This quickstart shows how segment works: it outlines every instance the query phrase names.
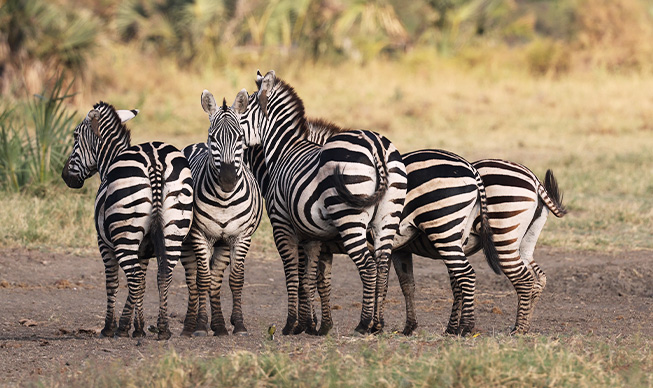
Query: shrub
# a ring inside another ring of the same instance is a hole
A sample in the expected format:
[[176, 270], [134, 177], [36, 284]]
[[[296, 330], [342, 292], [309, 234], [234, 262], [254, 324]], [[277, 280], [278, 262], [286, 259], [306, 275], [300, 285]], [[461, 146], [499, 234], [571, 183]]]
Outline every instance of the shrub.
[[0, 114], [0, 183], [5, 190], [18, 190], [29, 185], [41, 185], [49, 183], [60, 174], [72, 144], [69, 140], [69, 131], [74, 124], [73, 120], [75, 113], [70, 113], [64, 105], [64, 100], [72, 96], [70, 92], [73, 81], [64, 89], [64, 75], [60, 74], [53, 83], [51, 90], [34, 96], [34, 100], [28, 102], [23, 106], [24, 115], [18, 115], [19, 110], [14, 107], [6, 107]]

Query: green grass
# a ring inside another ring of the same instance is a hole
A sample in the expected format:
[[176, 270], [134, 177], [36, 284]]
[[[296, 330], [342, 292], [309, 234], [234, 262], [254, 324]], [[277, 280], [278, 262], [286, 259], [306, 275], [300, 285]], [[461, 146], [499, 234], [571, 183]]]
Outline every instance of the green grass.
[[378, 338], [346, 339], [335, 340], [328, 338], [316, 346], [283, 345], [267, 343], [262, 351], [257, 353], [239, 351], [222, 356], [208, 358], [179, 354], [172, 350], [153, 360], [125, 367], [124, 362], [87, 368], [64, 380], [42, 380], [38, 386], [149, 387], [243, 386], [326, 387], [338, 386], [366, 387], [370, 386], [409, 387], [514, 387], [518, 386], [541, 387], [643, 387], [653, 385], [653, 354], [650, 339], [635, 337], [600, 340], [590, 336], [574, 336], [557, 338], [539, 337], [508, 337], [448, 338], [439, 336], [406, 338], [402, 336], [388, 335]]

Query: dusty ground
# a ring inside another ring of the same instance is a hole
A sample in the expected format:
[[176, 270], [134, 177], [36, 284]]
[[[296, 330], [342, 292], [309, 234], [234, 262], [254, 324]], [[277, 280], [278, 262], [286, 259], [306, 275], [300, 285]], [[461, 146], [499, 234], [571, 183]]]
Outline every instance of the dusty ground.
[[[99, 254], [93, 250], [81, 256], [22, 250], [0, 250], [0, 385], [12, 385], [44, 377], [75, 373], [88, 365], [100, 366], [115, 362], [133, 365], [173, 348], [179, 353], [206, 356], [217, 355], [239, 349], [258, 351], [269, 345], [264, 336], [271, 322], [283, 327], [286, 313], [286, 294], [281, 261], [275, 257], [248, 256], [244, 297], [245, 322], [251, 335], [245, 337], [179, 338], [187, 297], [181, 265], [176, 270], [170, 301], [174, 337], [168, 342], [155, 341], [151, 335], [143, 340], [98, 338], [105, 311], [104, 273]], [[537, 252], [537, 260], [548, 275], [548, 283], [535, 312], [532, 333], [553, 336], [581, 333], [608, 337], [638, 334], [649, 337], [653, 331], [653, 251], [635, 251], [614, 255], [589, 252], [568, 252], [543, 248]], [[486, 335], [506, 332], [515, 319], [516, 296], [506, 277], [492, 274], [480, 255], [471, 258], [478, 275], [476, 307], [478, 330]], [[451, 295], [445, 268], [442, 263], [420, 258], [414, 263], [418, 292], [417, 306], [419, 323], [418, 335], [443, 333], [450, 312]], [[362, 289], [356, 269], [346, 256], [334, 258], [334, 291], [332, 301], [335, 308], [333, 336], [340, 339], [351, 334], [358, 321]], [[402, 328], [404, 317], [403, 299], [393, 269], [385, 319], [388, 329]], [[147, 325], [155, 323], [158, 302], [155, 280], [156, 263], [152, 262], [149, 268], [145, 307]], [[279, 345], [303, 351], [320, 344], [324, 339], [304, 335], [277, 338]], [[223, 294], [225, 317], [231, 312], [229, 287]], [[120, 289], [118, 308], [126, 298], [126, 289]]]

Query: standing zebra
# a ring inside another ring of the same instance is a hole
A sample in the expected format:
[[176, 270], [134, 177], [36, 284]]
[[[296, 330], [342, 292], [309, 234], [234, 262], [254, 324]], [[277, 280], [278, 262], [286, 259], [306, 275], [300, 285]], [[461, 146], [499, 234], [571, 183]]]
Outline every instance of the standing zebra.
[[[244, 279], [244, 260], [251, 243], [251, 237], [260, 224], [262, 213], [261, 192], [253, 175], [243, 161], [244, 145], [239, 122], [241, 113], [247, 106], [247, 92], [239, 93], [233, 105], [228, 107], [224, 99], [222, 107], [218, 107], [212, 94], [205, 89], [201, 98], [202, 107], [209, 116], [210, 124], [207, 142], [187, 146], [183, 151], [189, 162], [194, 182], [195, 210], [194, 221], [186, 244], [197, 258], [198, 267], [199, 314], [195, 330], [198, 334], [206, 331], [206, 317], [205, 298], [210, 267], [211, 328], [215, 335], [228, 335], [221, 309], [220, 294], [225, 269], [231, 263], [229, 282], [233, 297], [231, 323], [234, 327], [233, 333], [246, 334], [248, 329], [244, 326], [241, 302]], [[186, 326], [182, 335], [191, 335], [192, 328]], [[192, 300], [193, 310], [191, 314], [195, 315], [197, 302]]]
[[[241, 117], [241, 125], [247, 146], [262, 145], [269, 182], [263, 190], [277, 248], [283, 260], [288, 294], [288, 315], [283, 334], [306, 329], [312, 320], [310, 311], [302, 309], [296, 331], [298, 294], [308, 295], [307, 281], [300, 282], [300, 263], [319, 248], [321, 241], [338, 240], [357, 266], [363, 285], [363, 298], [361, 319], [355, 331], [362, 333], [368, 333], [387, 279], [390, 252], [398, 227], [406, 189], [406, 172], [399, 153], [389, 140], [371, 131], [346, 131], [333, 136], [322, 147], [306, 140], [304, 135], [308, 130], [303, 103], [291, 86], [276, 77], [272, 70], [263, 77], [258, 73], [257, 82], [259, 89], [249, 100], [247, 110]], [[369, 227], [375, 231], [373, 256], [367, 246], [366, 232]]]
[[[470, 234], [475, 215], [479, 214], [478, 223], [479, 247], [482, 246], [489, 264], [496, 273], [500, 272], [497, 252], [492, 242], [492, 233], [489, 225], [485, 188], [478, 171], [468, 162], [459, 156], [449, 152], [440, 150], [421, 150], [402, 155], [408, 175], [408, 189], [399, 234], [395, 239], [392, 256], [396, 256], [398, 252], [411, 252], [414, 247], [413, 241], [423, 235], [423, 244], [428, 246], [430, 251], [444, 261], [448, 269], [454, 298], [451, 314], [446, 333], [465, 335], [474, 328], [474, 312], [475, 274], [462, 247]], [[328, 301], [330, 290], [330, 284], [324, 284], [330, 279], [331, 253], [340, 253], [337, 246], [325, 246], [320, 253], [320, 267], [318, 287], [322, 301], [322, 325], [319, 332], [324, 333], [332, 325]], [[319, 119], [309, 121], [310, 132], [305, 135], [307, 139], [320, 145], [342, 129], [328, 122]], [[311, 284], [316, 283], [311, 278]]]
[[[107, 312], [102, 336], [126, 337], [131, 326], [132, 312], [136, 309], [133, 337], [144, 337], [143, 297], [145, 289], [145, 274], [148, 261], [153, 255], [158, 258], [158, 284], [160, 299], [158, 322], [158, 339], [167, 339], [171, 336], [167, 318], [167, 294], [172, 275], [172, 270], [181, 254], [183, 240], [189, 232], [193, 214], [192, 201], [193, 197], [191, 171], [183, 154], [173, 146], [158, 142], [130, 146], [130, 132], [123, 123], [137, 115], [137, 110], [115, 110], [113, 106], [99, 101], [75, 130], [73, 149], [63, 169], [62, 178], [70, 188], [81, 188], [86, 180], [98, 171], [101, 181], [95, 204], [95, 219], [99, 247], [105, 267], [107, 298]], [[129, 293], [117, 330], [114, 315], [119, 266], [125, 272]]]
[[[531, 318], [535, 303], [546, 285], [546, 275], [534, 261], [533, 254], [537, 240], [545, 224], [549, 210], [557, 217], [563, 217], [567, 212], [562, 203], [562, 196], [555, 178], [551, 170], [547, 170], [544, 186], [535, 174], [523, 165], [498, 159], [485, 159], [473, 163], [481, 175], [487, 192], [490, 225], [494, 233], [493, 240], [498, 249], [501, 269], [511, 282], [518, 296], [518, 306], [515, 326], [511, 329], [511, 334], [527, 333], [530, 328]], [[402, 291], [406, 300], [406, 326], [403, 333], [409, 335], [417, 325], [414, 303], [414, 295], [415, 289], [411, 253], [434, 258], [438, 257], [422, 237], [413, 243], [408, 250], [393, 251], [393, 263], [401, 284]], [[471, 235], [465, 246], [465, 253], [470, 255], [479, 250], [479, 221], [477, 215]]]

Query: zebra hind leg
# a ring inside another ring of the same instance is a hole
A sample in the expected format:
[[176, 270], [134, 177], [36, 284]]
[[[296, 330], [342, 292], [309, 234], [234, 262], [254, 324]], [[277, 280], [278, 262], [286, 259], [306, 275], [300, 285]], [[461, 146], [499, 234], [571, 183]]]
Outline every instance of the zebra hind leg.
[[159, 290], [159, 314], [157, 324], [157, 340], [166, 340], [170, 338], [172, 334], [169, 328], [168, 317], [168, 294], [172, 278], [172, 272], [177, 263], [178, 259], [179, 258], [168, 255], [165, 265], [168, 267], [164, 271], [158, 270], [157, 273], [157, 282]]
[[101, 251], [105, 268], [107, 300], [107, 310], [105, 318], [105, 325], [100, 334], [100, 336], [109, 338], [113, 337], [117, 328], [117, 324], [114, 313], [115, 307], [117, 290], [119, 285], [119, 266], [117, 261], [110, 249], [101, 243], [100, 251]]
[[[131, 327], [132, 315], [135, 308], [138, 309], [139, 301], [142, 309], [142, 299], [144, 292], [145, 275], [134, 251], [132, 254], [119, 253], [116, 255], [121, 267], [125, 273], [127, 280], [127, 284], [129, 293], [121, 316], [119, 320], [118, 330], [116, 331], [115, 336], [120, 337], [129, 337], [129, 331]], [[141, 330], [144, 334], [143, 325], [138, 316], [135, 319], [135, 333], [137, 337]]]
[[147, 272], [147, 267], [150, 259], [139, 258], [139, 263], [141, 267], [142, 273], [141, 286], [139, 290], [139, 296], [136, 300], [134, 306], [134, 330], [132, 333], [132, 338], [141, 338], [146, 336], [145, 329], [144, 313], [143, 309], [144, 297], [146, 287], [146, 283], [145, 276]]
[[450, 319], [445, 333], [463, 336], [470, 333], [474, 328], [475, 324], [474, 309], [474, 299], [476, 276], [474, 270], [463, 254], [460, 259], [452, 262], [449, 258], [445, 260], [449, 274], [454, 298]]

